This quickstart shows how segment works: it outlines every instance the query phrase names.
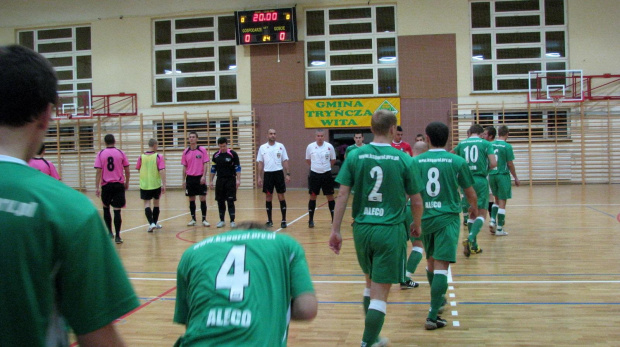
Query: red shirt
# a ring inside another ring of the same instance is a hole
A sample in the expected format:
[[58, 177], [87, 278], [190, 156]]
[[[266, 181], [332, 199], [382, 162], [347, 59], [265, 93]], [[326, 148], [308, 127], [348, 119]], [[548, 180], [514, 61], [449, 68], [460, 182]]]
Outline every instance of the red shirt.
[[408, 142], [402, 141], [398, 143], [396, 143], [392, 141], [391, 146], [397, 149], [405, 152], [411, 156], [413, 156], [413, 153], [412, 148]]

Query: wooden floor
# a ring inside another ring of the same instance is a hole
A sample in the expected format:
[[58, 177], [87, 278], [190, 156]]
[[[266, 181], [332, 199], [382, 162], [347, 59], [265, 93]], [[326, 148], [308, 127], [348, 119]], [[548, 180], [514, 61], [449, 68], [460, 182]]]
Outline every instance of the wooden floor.
[[[479, 236], [479, 244], [485, 252], [467, 259], [459, 251], [458, 262], [452, 266], [448, 293], [451, 306], [443, 316], [449, 323], [447, 328], [426, 332], [423, 327], [429, 305], [429, 289], [422, 261], [414, 277], [421, 287], [405, 291], [392, 287], [382, 336], [390, 338], [392, 346], [467, 345], [503, 346], [526, 345], [615, 345], [620, 339], [620, 227], [616, 216], [620, 210], [620, 185], [591, 185], [586, 186], [540, 186], [515, 188], [507, 207], [506, 237], [495, 237], [490, 234], [486, 225]], [[123, 212], [123, 244], [116, 246], [142, 303], [142, 307], [117, 322], [123, 337], [130, 346], [171, 346], [185, 328], [172, 323], [176, 293], [175, 270], [182, 252], [193, 243], [227, 229], [216, 229], [217, 209], [210, 193], [208, 197], [210, 228], [185, 226], [189, 219], [186, 199], [181, 191], [170, 191], [162, 198], [161, 229], [152, 234], [147, 233], [143, 207], [138, 191], [129, 191], [127, 208]], [[289, 346], [359, 346], [364, 325], [361, 306], [363, 278], [355, 257], [349, 223], [342, 229], [345, 241], [341, 255], [335, 256], [327, 246], [330, 220], [324, 197], [319, 197], [314, 229], [307, 229], [307, 191], [295, 190], [287, 192], [289, 228], [274, 231], [291, 234], [304, 245], [320, 305], [317, 318], [311, 323], [291, 323]], [[250, 220], [265, 221], [264, 196], [259, 190], [241, 190], [237, 204], [237, 221]], [[280, 218], [278, 202], [274, 202], [274, 221]], [[88, 193], [97, 206], [101, 206], [92, 193]]]

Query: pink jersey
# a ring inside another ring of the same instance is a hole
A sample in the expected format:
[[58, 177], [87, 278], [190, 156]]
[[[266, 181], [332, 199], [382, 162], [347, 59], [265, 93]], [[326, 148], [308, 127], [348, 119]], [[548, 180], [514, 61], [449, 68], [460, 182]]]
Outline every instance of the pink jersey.
[[60, 181], [60, 177], [53, 163], [48, 161], [43, 158], [32, 158], [28, 163], [29, 166], [38, 170]]
[[410, 144], [404, 141], [399, 142], [401, 143], [396, 143], [392, 141], [391, 145], [395, 148], [408, 154], [411, 156], [413, 156], [413, 152], [411, 147]]
[[107, 184], [116, 182], [121, 183], [125, 183], [124, 168], [129, 166], [128, 160], [124, 152], [114, 147], [107, 147], [99, 152], [96, 158], [94, 167], [102, 170], [102, 186]]
[[197, 146], [197, 148], [192, 150], [189, 146], [184, 152], [182, 158], [182, 165], [186, 167], [186, 176], [202, 176], [204, 173], [204, 164], [210, 161], [208, 152], [202, 146]]

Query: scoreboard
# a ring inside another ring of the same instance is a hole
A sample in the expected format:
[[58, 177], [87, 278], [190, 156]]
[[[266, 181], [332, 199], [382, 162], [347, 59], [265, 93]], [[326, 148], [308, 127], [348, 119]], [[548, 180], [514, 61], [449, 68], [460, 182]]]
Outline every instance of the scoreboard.
[[296, 12], [294, 7], [290, 8], [284, 8], [264, 10], [240, 11], [235, 11], [235, 19], [236, 39], [237, 45], [273, 44], [276, 43], [288, 43], [297, 42]]

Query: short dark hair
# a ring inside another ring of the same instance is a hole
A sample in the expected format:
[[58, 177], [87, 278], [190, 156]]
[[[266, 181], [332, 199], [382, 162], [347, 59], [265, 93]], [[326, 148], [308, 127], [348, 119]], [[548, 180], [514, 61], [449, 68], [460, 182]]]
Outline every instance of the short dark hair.
[[390, 111], [381, 109], [375, 112], [371, 119], [371, 129], [374, 135], [386, 135], [389, 133], [389, 129], [394, 125], [396, 125], [397, 120], [395, 115]]
[[441, 122], [432, 122], [427, 125], [425, 131], [427, 136], [428, 136], [432, 146], [440, 148], [445, 146], [447, 142], [449, 135], [449, 129], [447, 125]]
[[104, 140], [105, 144], [109, 146], [110, 145], [114, 145], [115, 143], [115, 139], [114, 135], [110, 134], [106, 134], [108, 135], [105, 135]]
[[489, 137], [495, 138], [497, 134], [496, 128], [492, 126], [488, 126], [484, 128], [486, 130]]
[[420, 137], [424, 138], [424, 135], [420, 133], [419, 133], [415, 136], [417, 137], [415, 138]]
[[397, 126], [397, 131], [398, 131], [402, 132], [403, 130], [401, 126]]
[[472, 134], [482, 134], [484, 130], [481, 125], [477, 124], [473, 124], [469, 129], [469, 133]]
[[25, 47], [17, 45], [0, 46], [0, 126], [20, 127], [35, 120], [41, 113], [45, 111], [50, 103], [55, 104], [57, 100], [57, 77], [52, 65], [41, 55]]
[[217, 141], [217, 143], [218, 145], [226, 143], [227, 145], [228, 141], [226, 137], [219, 137]]
[[194, 135], [198, 138], [199, 138], [199, 137], [196, 131], [190, 131], [188, 134], [188, 136], [193, 134]]
[[498, 128], [498, 135], [504, 137], [502, 136], [507, 136], [509, 133], [509, 128], [505, 125], [503, 125]]

